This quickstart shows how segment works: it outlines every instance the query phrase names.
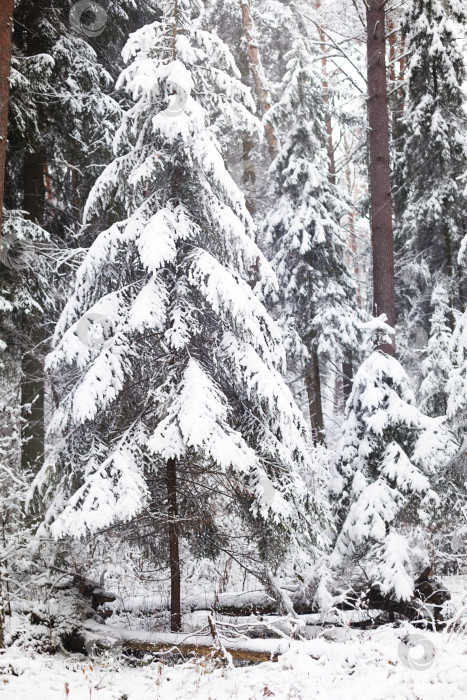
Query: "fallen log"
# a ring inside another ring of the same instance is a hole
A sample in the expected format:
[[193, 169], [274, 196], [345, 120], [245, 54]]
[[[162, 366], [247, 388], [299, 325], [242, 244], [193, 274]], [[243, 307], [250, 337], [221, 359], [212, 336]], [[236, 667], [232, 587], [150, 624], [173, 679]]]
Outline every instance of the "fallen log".
[[[193, 655], [211, 658], [222, 658], [223, 651], [215, 644], [215, 640], [206, 635], [200, 635], [162, 632], [156, 633], [150, 633], [142, 631], [134, 632], [103, 625], [90, 620], [84, 625], [83, 647], [86, 653], [91, 654], [97, 650], [104, 651], [118, 648], [132, 652], [141, 652], [158, 654], [169, 653], [181, 656]], [[288, 647], [287, 640], [238, 640], [222, 638], [223, 649], [228, 652], [234, 661], [259, 663], [269, 661], [277, 662], [278, 658]]]
[[[175, 654], [183, 656], [195, 655], [207, 658], [222, 658], [222, 650], [211, 645], [179, 643], [175, 646], [165, 642], [140, 642], [136, 640], [125, 640], [122, 644], [122, 649], [133, 651], [143, 651], [147, 653], [166, 653], [171, 651]], [[237, 661], [258, 663], [270, 661], [277, 662], [279, 655], [278, 653], [263, 652], [254, 650], [247, 649], [231, 648], [228, 644], [224, 643], [225, 650], [229, 652], [233, 660]]]

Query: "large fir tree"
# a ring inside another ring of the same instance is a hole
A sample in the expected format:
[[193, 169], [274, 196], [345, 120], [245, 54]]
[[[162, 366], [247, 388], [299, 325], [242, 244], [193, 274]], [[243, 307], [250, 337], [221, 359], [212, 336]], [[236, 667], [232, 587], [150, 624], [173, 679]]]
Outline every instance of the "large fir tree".
[[88, 218], [105, 208], [113, 213], [116, 223], [100, 232], [78, 272], [75, 288], [56, 330], [55, 348], [48, 360], [60, 401], [49, 430], [54, 447], [33, 488], [48, 501], [46, 520], [55, 536], [83, 536], [119, 521], [127, 522], [144, 512], [154, 525], [151, 539], [168, 543], [164, 560], [170, 565], [172, 585], [172, 629], [180, 628], [180, 537], [213, 554], [230, 546], [233, 531], [237, 550], [254, 544], [257, 571], [261, 560], [277, 559], [288, 543], [320, 544], [322, 507], [317, 496], [307, 494], [297, 470], [312, 470], [303, 419], [281, 376], [285, 357], [279, 330], [248, 284], [253, 272], [263, 285], [275, 287], [275, 277], [253, 240], [253, 225], [243, 197], [226, 171], [208, 119], [218, 114], [242, 131], [251, 123], [249, 92], [241, 85], [231, 53], [217, 37], [204, 31], [192, 0], [167, 0], [162, 3], [162, 18], [132, 35], [123, 53], [128, 64], [118, 82], [134, 99], [115, 141], [117, 156], [97, 181], [87, 205]]

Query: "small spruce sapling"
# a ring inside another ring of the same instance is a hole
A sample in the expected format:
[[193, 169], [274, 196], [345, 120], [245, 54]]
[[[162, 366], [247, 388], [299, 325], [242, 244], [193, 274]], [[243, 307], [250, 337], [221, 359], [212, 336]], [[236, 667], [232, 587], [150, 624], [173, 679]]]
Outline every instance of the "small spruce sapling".
[[[428, 518], [425, 509], [431, 499], [435, 499], [426, 471], [414, 458], [417, 437], [431, 422], [417, 408], [407, 375], [396, 359], [376, 349], [365, 360], [356, 374], [336, 450], [336, 474], [331, 486], [337, 520], [337, 537], [331, 559], [331, 567], [342, 570], [357, 582], [364, 570], [367, 585], [378, 585], [382, 596], [399, 601], [409, 601], [414, 592], [415, 559], [410, 544], [411, 529]], [[382, 342], [387, 342], [393, 330], [388, 327], [383, 316], [363, 326], [374, 337], [374, 347], [378, 348]]]

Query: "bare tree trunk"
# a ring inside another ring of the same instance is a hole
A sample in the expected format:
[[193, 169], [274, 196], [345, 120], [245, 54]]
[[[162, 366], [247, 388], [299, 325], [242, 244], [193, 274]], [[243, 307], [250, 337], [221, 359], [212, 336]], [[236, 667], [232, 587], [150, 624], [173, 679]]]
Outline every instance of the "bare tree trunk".
[[[44, 454], [44, 381], [43, 350], [44, 333], [40, 316], [32, 320], [28, 318], [24, 325], [24, 334], [27, 350], [22, 357], [22, 367], [21, 400], [23, 408], [22, 443], [22, 454], [21, 458], [22, 468], [36, 470], [42, 466]], [[28, 214], [31, 221], [40, 225], [44, 224], [44, 217], [46, 202], [46, 153], [39, 143], [33, 152], [25, 150], [23, 166], [23, 208]], [[40, 3], [35, 3], [27, 19], [28, 34], [26, 52], [29, 57], [43, 53], [43, 36], [37, 30], [44, 9]], [[42, 120], [39, 106], [38, 121], [40, 126]]]
[[10, 72], [13, 17], [14, 0], [1, 0], [0, 5], [0, 260], [1, 258], [2, 209], [4, 193], [5, 171], [7, 140], [8, 114], [10, 83]]
[[[43, 350], [40, 346], [45, 337], [40, 318], [35, 318], [31, 327], [31, 320], [27, 319], [24, 329], [27, 345], [27, 351], [23, 356], [21, 369], [23, 377], [21, 384], [21, 403], [23, 410], [21, 465], [23, 469], [31, 469], [36, 470], [41, 467], [44, 457], [44, 381]], [[23, 208], [28, 214], [31, 221], [42, 226], [44, 222], [44, 214], [46, 198], [46, 157], [43, 149], [39, 146], [32, 152], [25, 150], [23, 166]], [[28, 18], [28, 26], [30, 33], [27, 44], [27, 56], [34, 56], [42, 52], [41, 38], [36, 31], [41, 14], [41, 6], [35, 6]]]
[[[368, 93], [370, 206], [373, 264], [373, 310], [375, 317], [385, 313], [390, 326], [395, 327], [394, 284], [394, 263], [391, 186], [390, 179], [388, 100], [385, 52], [386, 48], [385, 31], [385, 0], [369, 0], [367, 4], [367, 59]], [[391, 355], [395, 355], [395, 342], [391, 344], [382, 344], [381, 349]]]
[[320, 376], [319, 359], [317, 349], [313, 342], [309, 342], [307, 348], [310, 354], [305, 369], [305, 381], [308, 399], [312, 435], [314, 444], [325, 444], [323, 411], [322, 407], [321, 384]]
[[179, 540], [177, 518], [177, 487], [176, 460], [172, 458], [167, 461], [167, 479], [168, 513], [169, 552], [171, 579], [171, 617], [170, 626], [172, 632], [181, 631], [181, 579], [179, 549]]
[[[259, 51], [257, 44], [252, 35], [252, 22], [250, 12], [250, 0], [240, 0], [242, 15], [242, 21], [243, 31], [245, 36], [250, 69], [254, 80], [258, 101], [259, 110], [262, 118], [271, 107], [268, 92], [264, 84], [264, 78], [262, 74], [262, 70]], [[271, 160], [274, 160], [278, 153], [278, 144], [272, 124], [265, 124], [265, 134], [269, 149]]]

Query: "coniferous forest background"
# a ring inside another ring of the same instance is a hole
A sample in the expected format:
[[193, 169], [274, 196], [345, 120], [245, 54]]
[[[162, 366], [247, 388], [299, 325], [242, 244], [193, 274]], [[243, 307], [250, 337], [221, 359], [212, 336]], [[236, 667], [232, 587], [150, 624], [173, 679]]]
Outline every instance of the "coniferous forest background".
[[[152, 698], [155, 678], [161, 697], [333, 697], [356, 694], [367, 698], [463, 697], [467, 616], [467, 4], [459, 0], [0, 0], [0, 420], [0, 678], [11, 698], [37, 694], [44, 667], [51, 669], [42, 697]], [[68, 674], [70, 662], [84, 671], [79, 683]], [[374, 664], [374, 680], [368, 684], [363, 671]]]

